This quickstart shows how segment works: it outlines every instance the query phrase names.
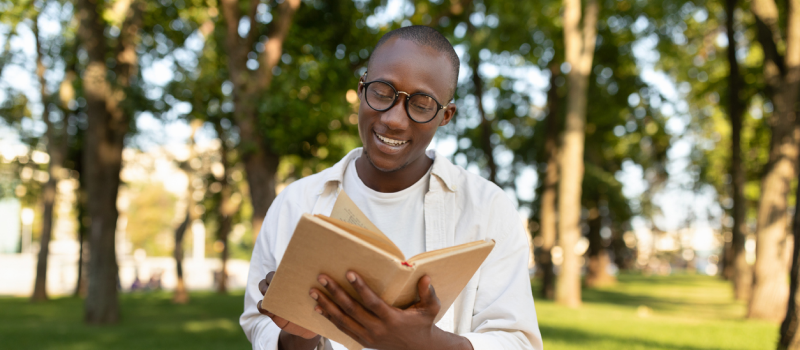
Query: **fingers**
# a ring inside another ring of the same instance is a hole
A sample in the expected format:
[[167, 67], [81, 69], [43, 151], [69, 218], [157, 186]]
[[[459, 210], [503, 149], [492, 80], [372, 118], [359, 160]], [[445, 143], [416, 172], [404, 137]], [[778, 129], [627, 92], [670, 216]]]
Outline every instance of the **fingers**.
[[259, 283], [258, 285], [260, 293], [264, 296], [274, 276], [275, 272], [271, 270], [265, 277], [265, 279], [262, 279]]
[[331, 297], [330, 299], [346, 314], [355, 319], [361, 323], [376, 321], [375, 316], [365, 309], [359, 302], [355, 300], [335, 281], [326, 275], [323, 274], [318, 277], [319, 282], [326, 288]]
[[265, 294], [268, 288], [268, 285], [266, 279], [262, 279], [259, 283], [258, 286], [259, 290], [263, 297]]
[[393, 309], [377, 295], [372, 290], [358, 274], [350, 270], [346, 275], [347, 280], [349, 281], [361, 298], [363, 306], [381, 319], [385, 319]]
[[[320, 291], [315, 288], [310, 291], [310, 296], [316, 300], [319, 305], [315, 307], [315, 311], [321, 314], [329, 320], [341, 330], [353, 338], [357, 340], [360, 338], [356, 334], [364, 334], [365, 328], [339, 307], [341, 306]], [[356, 302], [351, 300], [354, 304]]]

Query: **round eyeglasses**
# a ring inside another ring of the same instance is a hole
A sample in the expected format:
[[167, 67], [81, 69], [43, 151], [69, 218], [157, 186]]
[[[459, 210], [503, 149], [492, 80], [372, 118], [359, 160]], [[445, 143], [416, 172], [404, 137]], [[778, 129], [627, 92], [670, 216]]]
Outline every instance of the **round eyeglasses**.
[[406, 112], [409, 118], [418, 123], [427, 123], [433, 120], [441, 109], [445, 107], [441, 104], [433, 97], [425, 93], [419, 93], [409, 94], [406, 92], [396, 90], [393, 85], [384, 81], [377, 80], [369, 82], [363, 82], [364, 96], [367, 103], [373, 110], [381, 112], [386, 111], [393, 107], [401, 93], [406, 95], [405, 106]]

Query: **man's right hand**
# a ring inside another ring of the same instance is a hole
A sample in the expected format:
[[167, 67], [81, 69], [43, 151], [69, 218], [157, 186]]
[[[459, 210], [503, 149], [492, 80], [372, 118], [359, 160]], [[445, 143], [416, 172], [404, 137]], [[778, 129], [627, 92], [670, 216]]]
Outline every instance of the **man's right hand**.
[[[282, 333], [287, 333], [294, 336], [301, 337], [306, 340], [310, 340], [318, 337], [317, 334], [304, 328], [292, 323], [287, 320], [276, 315], [266, 310], [261, 307], [262, 301], [258, 301], [257, 306], [258, 311], [262, 314], [270, 317], [277, 326], [282, 329]], [[259, 282], [259, 289], [262, 295], [265, 295], [275, 273], [276, 272], [272, 271], [267, 274], [265, 278]], [[284, 338], [282, 334], [281, 338]]]

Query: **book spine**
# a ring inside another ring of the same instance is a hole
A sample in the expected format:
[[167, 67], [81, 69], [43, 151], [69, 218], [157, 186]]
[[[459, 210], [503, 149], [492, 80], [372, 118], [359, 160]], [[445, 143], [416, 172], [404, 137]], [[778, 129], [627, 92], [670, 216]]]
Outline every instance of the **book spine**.
[[405, 288], [409, 280], [410, 276], [412, 276], [415, 270], [415, 267], [404, 264], [406, 262], [398, 262], [397, 268], [396, 268], [394, 273], [381, 298], [389, 304], [394, 306], [394, 303]]

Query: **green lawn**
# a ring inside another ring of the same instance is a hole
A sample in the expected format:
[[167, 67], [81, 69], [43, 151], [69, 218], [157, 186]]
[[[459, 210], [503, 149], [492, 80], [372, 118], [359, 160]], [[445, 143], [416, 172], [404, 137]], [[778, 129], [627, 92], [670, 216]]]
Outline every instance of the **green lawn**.
[[613, 287], [583, 291], [584, 306], [575, 310], [557, 306], [553, 302], [540, 299], [536, 301], [537, 313], [546, 349], [687, 349], [691, 350], [708, 349], [774, 349], [777, 341], [778, 325], [768, 322], [744, 320], [745, 304], [732, 302], [732, 291], [729, 284], [713, 277], [685, 275], [663, 277], [630, 275], [622, 275], [617, 285]]
[[[727, 284], [714, 278], [695, 276], [645, 277], [626, 274], [615, 287], [596, 290], [584, 290], [584, 306], [574, 311], [540, 299], [536, 305], [546, 349], [774, 349], [778, 325], [769, 323], [743, 320], [744, 304], [731, 302], [731, 292]], [[62, 297], [45, 304], [31, 304], [24, 298], [0, 298], [0, 349], [57, 349], [61, 350], [138, 349], [152, 350], [165, 349], [248, 349], [250, 345], [238, 325], [238, 316], [242, 308], [242, 294], [222, 296], [211, 293], [193, 293], [191, 304], [182, 306], [170, 304], [169, 293], [125, 294], [122, 299], [123, 320], [118, 326], [90, 327], [82, 323], [82, 300]]]

